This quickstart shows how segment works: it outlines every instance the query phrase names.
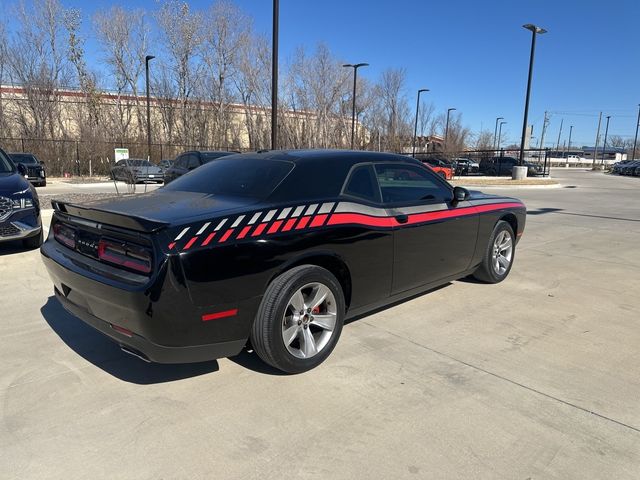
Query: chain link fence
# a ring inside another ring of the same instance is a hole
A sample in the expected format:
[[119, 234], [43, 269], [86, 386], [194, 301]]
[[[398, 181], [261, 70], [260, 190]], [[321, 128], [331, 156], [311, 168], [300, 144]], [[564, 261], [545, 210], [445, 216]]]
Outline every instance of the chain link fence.
[[[111, 168], [114, 163], [114, 149], [119, 148], [128, 148], [130, 158], [147, 159], [148, 151], [147, 143], [141, 142], [118, 142], [54, 139], [10, 138], [0, 138], [0, 147], [9, 153], [15, 152], [32, 153], [45, 164], [48, 176], [108, 176]], [[150, 157], [154, 164], [164, 159], [173, 160], [180, 153], [190, 150], [229, 150], [211, 145], [156, 143], [152, 143]]]

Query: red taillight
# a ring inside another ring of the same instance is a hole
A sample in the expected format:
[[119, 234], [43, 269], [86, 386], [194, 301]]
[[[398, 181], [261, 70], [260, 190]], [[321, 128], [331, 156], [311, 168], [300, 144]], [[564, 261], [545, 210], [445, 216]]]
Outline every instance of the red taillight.
[[151, 252], [145, 248], [125, 243], [101, 239], [98, 244], [98, 258], [102, 261], [127, 268], [138, 272], [147, 274], [151, 272], [152, 261], [151, 256]]
[[69, 248], [74, 249], [76, 244], [75, 236], [75, 230], [60, 223], [56, 223], [53, 227], [54, 238], [59, 242]]

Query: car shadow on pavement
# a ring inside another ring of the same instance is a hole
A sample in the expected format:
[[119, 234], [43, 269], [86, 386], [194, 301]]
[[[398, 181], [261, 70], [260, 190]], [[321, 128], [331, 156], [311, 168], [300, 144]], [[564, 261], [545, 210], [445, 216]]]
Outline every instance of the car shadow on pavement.
[[233, 357], [227, 359], [244, 368], [261, 374], [277, 376], [283, 376], [290, 375], [271, 366], [262, 361], [256, 353], [248, 349], [243, 349], [239, 354]]
[[136, 384], [145, 385], [169, 382], [206, 374], [218, 371], [219, 367], [217, 361], [186, 364], [162, 364], [148, 363], [122, 352], [116, 344], [99, 332], [67, 312], [53, 296], [48, 298], [47, 303], [40, 309], [45, 320], [62, 341], [80, 356], [106, 372], [123, 381]]

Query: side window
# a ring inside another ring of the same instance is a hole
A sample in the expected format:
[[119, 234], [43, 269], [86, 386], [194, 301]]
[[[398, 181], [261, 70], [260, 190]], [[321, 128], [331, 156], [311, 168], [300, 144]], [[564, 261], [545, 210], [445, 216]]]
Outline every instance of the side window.
[[382, 195], [383, 202], [388, 204], [401, 203], [412, 203], [449, 200], [451, 196], [450, 192], [432, 173], [412, 165], [400, 165], [384, 164], [375, 166], [376, 174]]
[[188, 156], [187, 169], [191, 170], [196, 168], [200, 166], [200, 162], [196, 154], [191, 154], [189, 155]]
[[186, 168], [187, 160], [188, 156], [184, 155], [182, 155], [178, 157], [175, 162], [175, 166], [179, 168]]
[[344, 194], [360, 198], [367, 201], [374, 202], [380, 202], [380, 195], [378, 186], [376, 182], [372, 166], [370, 165], [363, 165], [355, 168], [350, 175], [343, 190]]

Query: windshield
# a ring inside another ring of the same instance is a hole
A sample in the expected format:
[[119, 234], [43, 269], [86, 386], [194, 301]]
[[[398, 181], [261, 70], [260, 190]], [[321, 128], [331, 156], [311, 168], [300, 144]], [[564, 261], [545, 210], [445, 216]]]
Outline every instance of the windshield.
[[175, 180], [165, 187], [165, 190], [194, 192], [217, 195], [266, 199], [294, 167], [293, 163], [287, 161], [271, 160], [256, 158], [241, 158], [222, 159], [209, 163]]
[[14, 166], [5, 153], [1, 150], [0, 151], [0, 174], [13, 173], [14, 171]]
[[127, 161], [127, 162], [129, 166], [138, 167], [151, 167], [153, 166], [149, 161], [145, 160], [131, 160], [131, 159]]
[[33, 165], [37, 165], [38, 163], [36, 159], [33, 155], [25, 154], [10, 154], [11, 159], [16, 163], [20, 163]]

